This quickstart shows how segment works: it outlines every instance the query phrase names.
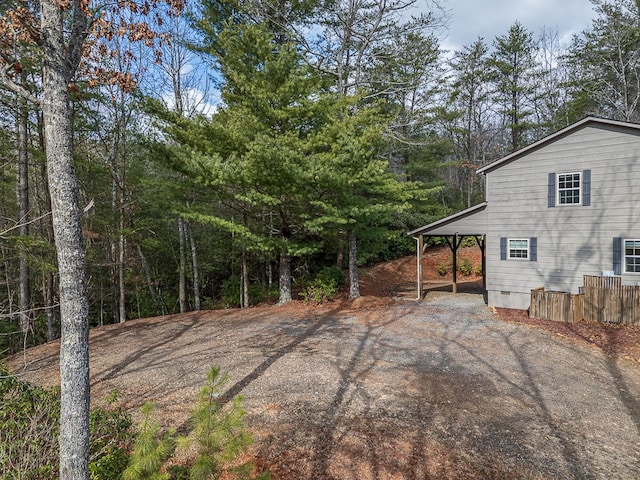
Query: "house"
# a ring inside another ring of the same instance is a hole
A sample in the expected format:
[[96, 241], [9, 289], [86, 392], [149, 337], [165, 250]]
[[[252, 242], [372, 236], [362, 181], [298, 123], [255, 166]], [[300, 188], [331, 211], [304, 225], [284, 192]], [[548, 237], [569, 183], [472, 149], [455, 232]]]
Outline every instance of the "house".
[[[640, 285], [640, 124], [588, 117], [570, 126], [478, 170], [485, 178], [486, 202], [410, 232], [418, 240], [418, 262], [421, 266], [423, 237], [444, 235], [455, 253], [461, 237], [474, 236], [483, 250], [487, 304], [498, 307], [528, 309], [531, 290], [540, 287], [550, 290], [578, 293], [582, 285], [583, 275], [621, 276], [623, 284]], [[422, 272], [418, 268], [418, 287], [422, 293]]]

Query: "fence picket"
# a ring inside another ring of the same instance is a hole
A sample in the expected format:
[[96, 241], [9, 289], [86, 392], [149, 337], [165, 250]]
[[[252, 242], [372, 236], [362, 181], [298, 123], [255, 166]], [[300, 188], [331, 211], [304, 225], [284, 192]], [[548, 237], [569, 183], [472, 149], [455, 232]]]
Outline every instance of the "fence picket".
[[582, 319], [604, 323], [612, 323], [630, 325], [640, 325], [640, 286], [623, 286], [621, 277], [605, 277], [587, 275], [583, 276], [583, 294], [574, 294], [558, 292], [545, 292], [543, 287], [531, 291], [531, 302], [530, 313], [531, 317], [572, 323]]
[[[576, 316], [581, 317], [582, 303], [582, 294], [577, 295], [560, 292], [545, 292], [543, 287], [531, 290], [530, 317], [535, 318], [560, 321], [567, 323], [572, 323], [576, 320]], [[576, 315], [579, 306], [580, 315]]]

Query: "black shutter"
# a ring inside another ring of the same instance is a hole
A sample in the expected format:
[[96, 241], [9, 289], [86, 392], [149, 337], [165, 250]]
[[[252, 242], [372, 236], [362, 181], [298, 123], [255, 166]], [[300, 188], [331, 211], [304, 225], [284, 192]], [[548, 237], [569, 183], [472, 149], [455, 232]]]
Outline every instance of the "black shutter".
[[582, 173], [582, 206], [591, 206], [591, 170], [584, 170]]
[[537, 237], [531, 237], [529, 241], [529, 255], [530, 261], [537, 262]]
[[555, 207], [556, 193], [556, 184], [555, 186], [556, 178], [556, 173], [548, 173], [548, 207]]
[[506, 260], [507, 258], [507, 238], [505, 237], [501, 237], [500, 240], [500, 259], [502, 260]]
[[616, 236], [613, 240], [613, 270], [615, 275], [622, 275], [622, 238]]

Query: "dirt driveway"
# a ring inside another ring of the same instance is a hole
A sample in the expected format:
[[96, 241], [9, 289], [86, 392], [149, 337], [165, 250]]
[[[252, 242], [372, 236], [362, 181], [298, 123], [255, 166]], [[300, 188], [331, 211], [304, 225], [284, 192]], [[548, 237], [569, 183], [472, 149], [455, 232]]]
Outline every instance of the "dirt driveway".
[[[308, 310], [279, 307], [202, 313], [135, 321], [92, 331], [92, 364], [93, 397], [100, 397], [117, 388], [129, 408], [135, 408], [148, 400], [155, 401], [164, 422], [177, 427], [183, 424], [207, 368], [216, 363], [232, 376], [226, 398], [242, 393], [256, 443], [254, 451], [260, 465], [271, 470], [275, 479], [640, 479], [640, 366], [635, 362], [605, 354], [600, 350], [529, 326], [503, 322], [475, 295], [433, 293], [424, 302], [401, 302], [369, 308], [331, 310], [331, 306]], [[56, 383], [57, 343], [52, 343], [27, 352], [27, 378], [42, 383]], [[13, 369], [20, 369], [23, 356], [13, 359]]]

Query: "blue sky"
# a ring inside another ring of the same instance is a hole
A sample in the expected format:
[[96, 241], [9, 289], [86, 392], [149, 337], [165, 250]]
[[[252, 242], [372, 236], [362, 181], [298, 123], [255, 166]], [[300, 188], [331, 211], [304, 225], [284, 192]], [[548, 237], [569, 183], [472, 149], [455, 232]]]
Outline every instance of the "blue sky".
[[595, 15], [592, 3], [588, 0], [441, 0], [443, 7], [450, 11], [450, 22], [447, 36], [442, 40], [442, 44], [445, 49], [458, 49], [473, 42], [481, 35], [490, 46], [496, 36], [506, 34], [509, 28], [514, 22], [518, 21], [537, 36], [544, 26], [548, 29], [557, 29], [562, 41], [568, 42], [573, 34], [577, 34], [589, 27]]

